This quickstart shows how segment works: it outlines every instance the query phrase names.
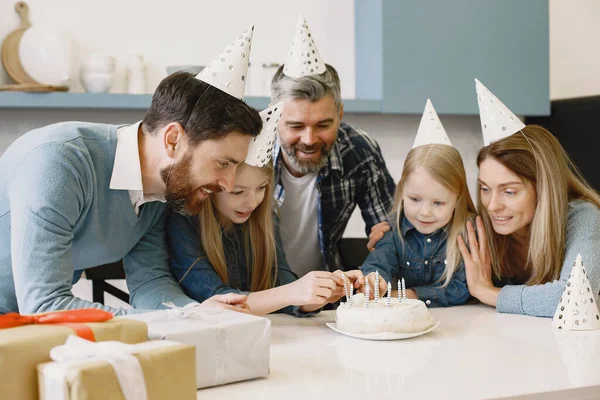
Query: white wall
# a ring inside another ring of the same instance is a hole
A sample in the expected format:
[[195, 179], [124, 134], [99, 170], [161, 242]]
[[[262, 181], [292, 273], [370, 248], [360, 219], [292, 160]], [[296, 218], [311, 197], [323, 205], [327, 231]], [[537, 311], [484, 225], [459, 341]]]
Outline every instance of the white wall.
[[[28, 0], [32, 25], [52, 25], [61, 27], [71, 33], [80, 52], [75, 61], [75, 71], [79, 69], [79, 61], [91, 52], [100, 52], [116, 56], [119, 64], [119, 70], [112, 87], [111, 92], [122, 92], [124, 87], [123, 68], [129, 53], [142, 53], [148, 64], [148, 93], [152, 93], [160, 80], [166, 76], [166, 66], [188, 64], [207, 65], [246, 28], [252, 24], [256, 25], [250, 59], [252, 66], [249, 76], [251, 83], [260, 83], [260, 70], [263, 63], [284, 63], [295, 29], [297, 19], [300, 14], [304, 15], [321, 54], [325, 62], [335, 65], [344, 84], [342, 92], [344, 98], [353, 98], [355, 93], [354, 41], [354, 15], [353, 0], [304, 0], [296, 2], [273, 0], [179, 0], [159, 1], [137, 0], [105, 0], [101, 1], [81, 0]], [[0, 39], [19, 26], [19, 20], [14, 8], [15, 0], [0, 0]], [[72, 91], [83, 91], [76, 75], [71, 82]], [[6, 75], [1, 75], [0, 82], [7, 82]]]
[[598, 43], [600, 36], [600, 0], [550, 0], [550, 93], [551, 99], [559, 99], [595, 95], [600, 95], [600, 53]]

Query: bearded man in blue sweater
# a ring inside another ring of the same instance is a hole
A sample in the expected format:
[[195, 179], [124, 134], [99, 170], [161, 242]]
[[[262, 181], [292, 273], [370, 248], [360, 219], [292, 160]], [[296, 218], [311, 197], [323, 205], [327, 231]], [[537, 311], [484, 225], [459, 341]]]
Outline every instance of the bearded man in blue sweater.
[[[172, 74], [161, 82], [152, 99], [151, 105], [143, 120], [133, 125], [123, 126], [78, 122], [59, 123], [28, 132], [13, 143], [0, 158], [0, 313], [15, 312], [26, 314], [77, 308], [100, 308], [118, 315], [144, 310], [162, 308], [166, 301], [179, 306], [192, 305], [193, 301], [184, 294], [169, 272], [165, 235], [165, 202], [184, 215], [196, 215], [210, 192], [232, 189], [237, 165], [245, 160], [250, 139], [261, 131], [262, 124], [259, 114], [239, 99], [187, 73]], [[113, 262], [123, 260], [133, 310], [117, 309], [73, 297], [71, 289], [84, 269]], [[245, 301], [245, 296], [229, 296], [207, 299], [210, 304], [236, 308]]]

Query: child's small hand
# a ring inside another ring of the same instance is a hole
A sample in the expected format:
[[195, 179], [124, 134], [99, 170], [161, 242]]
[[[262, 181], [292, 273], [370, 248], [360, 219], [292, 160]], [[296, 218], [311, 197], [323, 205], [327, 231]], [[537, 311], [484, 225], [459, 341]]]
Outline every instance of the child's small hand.
[[334, 303], [346, 296], [344, 286], [344, 281], [343, 277], [345, 274], [346, 280], [346, 284], [349, 290], [352, 286], [358, 288], [362, 285], [364, 285], [364, 276], [360, 270], [355, 270], [344, 272], [337, 270], [331, 275], [334, 277], [337, 287], [332, 293], [332, 294], [327, 300], [328, 303]]
[[[376, 274], [377, 273], [373, 272], [369, 274], [368, 274], [366, 278], [367, 284], [369, 284], [370, 298], [370, 299], [374, 299], [374, 295], [375, 279]], [[386, 281], [380, 275], [379, 284], [379, 288], [380, 298], [385, 296], [387, 292], [387, 288], [388, 286]], [[364, 294], [364, 287], [362, 291]]]
[[316, 305], [321, 306], [329, 302], [331, 298], [341, 297], [340, 293], [343, 293], [343, 288], [339, 291], [339, 284], [343, 282], [340, 276], [336, 277], [333, 273], [325, 271], [312, 271], [292, 283], [292, 289], [293, 297], [290, 304], [299, 306], [310, 305]]

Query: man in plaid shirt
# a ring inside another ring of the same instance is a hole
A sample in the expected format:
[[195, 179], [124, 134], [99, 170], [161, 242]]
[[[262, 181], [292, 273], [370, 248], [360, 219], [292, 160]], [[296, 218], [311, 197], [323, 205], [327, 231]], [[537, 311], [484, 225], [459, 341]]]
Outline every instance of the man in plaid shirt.
[[335, 69], [329, 65], [323, 64], [324, 73], [293, 77], [286, 75], [285, 66], [281, 66], [273, 78], [271, 87], [273, 104], [283, 101], [284, 106], [283, 113], [278, 125], [278, 142], [274, 150], [274, 160], [275, 198], [279, 204], [280, 228], [284, 248], [291, 268], [299, 276], [315, 270], [335, 271], [342, 268], [338, 246], [348, 222], [356, 206], [360, 207], [368, 235], [374, 225], [386, 220], [386, 215], [393, 203], [395, 184], [387, 169], [378, 144], [364, 132], [342, 122], [343, 111], [339, 78]]

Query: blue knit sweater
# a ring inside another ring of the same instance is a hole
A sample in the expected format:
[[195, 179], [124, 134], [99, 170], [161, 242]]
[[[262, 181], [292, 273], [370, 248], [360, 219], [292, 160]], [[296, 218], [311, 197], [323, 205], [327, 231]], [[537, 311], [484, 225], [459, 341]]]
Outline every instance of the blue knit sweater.
[[159, 202], [146, 203], [141, 207], [139, 217], [135, 212], [127, 190], [111, 190], [109, 185], [114, 163], [117, 140], [117, 126], [76, 122], [68, 122], [48, 126], [25, 134], [13, 143], [0, 158], [0, 313], [10, 312], [35, 313], [55, 310], [91, 307], [112, 311], [117, 315], [129, 313], [123, 309], [115, 309], [73, 297], [71, 290], [74, 276], [78, 277], [81, 270], [123, 259], [132, 306], [139, 309], [158, 309], [162, 302], [170, 301], [183, 306], [193, 301], [182, 292], [169, 271], [165, 237], [165, 205]]
[[532, 286], [520, 285], [507, 285], [502, 288], [497, 299], [497, 311], [501, 312], [546, 317], [552, 317], [557, 307], [577, 256], [580, 252], [592, 288], [595, 294], [599, 294], [600, 286], [600, 210], [594, 205], [585, 201], [578, 200], [570, 203], [566, 227], [566, 239], [565, 258], [559, 279], [545, 284]]

